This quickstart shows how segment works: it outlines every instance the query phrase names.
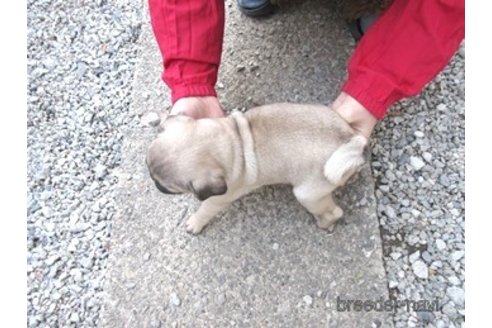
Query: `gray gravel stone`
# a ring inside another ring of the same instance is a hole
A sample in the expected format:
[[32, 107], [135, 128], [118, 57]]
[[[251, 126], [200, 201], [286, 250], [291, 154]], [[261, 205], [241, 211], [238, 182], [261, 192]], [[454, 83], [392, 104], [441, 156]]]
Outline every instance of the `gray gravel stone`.
[[393, 208], [389, 206], [386, 206], [384, 209], [384, 213], [390, 218], [395, 218], [396, 216], [396, 214]]
[[420, 258], [420, 251], [417, 251], [415, 252], [409, 256], [409, 259], [410, 263], [414, 263], [416, 260]]
[[37, 200], [30, 197], [32, 199], [28, 199], [28, 203], [27, 212], [29, 216], [38, 210], [42, 208]]
[[80, 260], [80, 264], [85, 268], [90, 269], [92, 267], [93, 263], [93, 258], [90, 257], [86, 257]]
[[52, 217], [53, 213], [52, 209], [50, 207], [44, 206], [46, 207], [42, 207], [41, 211], [43, 216], [47, 219], [48, 219]]
[[460, 57], [461, 56], [464, 60], [465, 56], [465, 49], [464, 44], [459, 50]]
[[429, 163], [431, 162], [433, 157], [431, 153], [427, 152], [424, 152], [422, 155], [422, 156], [426, 162], [427, 161]]
[[461, 280], [455, 276], [452, 276], [448, 277], [448, 280], [451, 284], [456, 286], [461, 285]]
[[80, 318], [78, 314], [76, 313], [72, 313], [70, 316], [70, 322], [74, 323], [78, 323], [80, 320]]
[[159, 319], [153, 318], [152, 320], [151, 318], [150, 327], [153, 328], [160, 328], [162, 327], [162, 323]]
[[447, 109], [447, 105], [443, 103], [442, 103], [438, 105], [437, 106], [437, 110], [441, 111], [445, 111]]
[[309, 295], [305, 295], [303, 298], [304, 303], [308, 306], [311, 306], [313, 303], [313, 298]]
[[457, 305], [462, 307], [463, 305], [464, 307], [465, 299], [465, 293], [463, 289], [458, 287], [449, 287], [446, 291], [446, 293], [453, 302]]
[[107, 168], [106, 166], [99, 163], [95, 166], [94, 170], [95, 176], [95, 177], [101, 179], [99, 178], [103, 178], [107, 173]]
[[420, 278], [423, 279], [427, 279], [428, 277], [428, 269], [426, 265], [423, 261], [419, 260], [416, 261], [412, 263], [412, 269], [415, 275]]
[[422, 258], [425, 262], [430, 264], [432, 262], [432, 258], [431, 254], [427, 251], [424, 251], [422, 254]]
[[61, 258], [60, 257], [59, 255], [53, 255], [46, 259], [46, 262], [45, 260], [46, 265], [51, 266], [57, 261]]
[[446, 248], [446, 243], [441, 239], [436, 239], [435, 243], [438, 250], [442, 251], [443, 250]]
[[425, 165], [425, 163], [421, 158], [413, 156], [411, 157], [410, 158], [410, 164], [416, 171], [421, 170]]
[[226, 298], [224, 294], [219, 294], [217, 297], [217, 302], [219, 305], [223, 305], [226, 301]]
[[400, 257], [401, 259], [402, 254], [398, 252], [392, 252], [390, 255], [391, 258], [395, 261], [399, 259]]
[[445, 175], [441, 175], [439, 178], [439, 183], [445, 187], [446, 187], [450, 186], [450, 182], [449, 178]]
[[455, 319], [457, 315], [456, 305], [451, 302], [447, 303], [442, 307], [442, 312], [447, 316], [452, 319]]
[[171, 293], [170, 296], [170, 304], [177, 307], [180, 306], [181, 302], [181, 301], [177, 294], [175, 293]]
[[433, 313], [432, 312], [424, 311], [419, 311], [418, 310], [417, 315], [419, 319], [419, 320], [425, 324], [433, 322], [433, 321], [435, 317]]
[[456, 251], [451, 254], [451, 258], [453, 261], [457, 261], [461, 259], [461, 257], [462, 259], [465, 253], [464, 251]]

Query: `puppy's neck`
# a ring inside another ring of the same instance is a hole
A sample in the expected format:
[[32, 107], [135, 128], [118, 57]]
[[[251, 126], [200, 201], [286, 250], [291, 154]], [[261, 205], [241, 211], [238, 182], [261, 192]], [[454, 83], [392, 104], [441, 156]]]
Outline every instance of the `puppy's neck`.
[[244, 117], [243, 113], [237, 111], [232, 113], [229, 117], [233, 124], [237, 134], [239, 138], [239, 142], [241, 150], [241, 153], [239, 157], [242, 161], [242, 166], [244, 170], [244, 177], [246, 185], [251, 185], [255, 183], [258, 175], [257, 170], [257, 161], [255, 153], [254, 145], [254, 141], [248, 120]]

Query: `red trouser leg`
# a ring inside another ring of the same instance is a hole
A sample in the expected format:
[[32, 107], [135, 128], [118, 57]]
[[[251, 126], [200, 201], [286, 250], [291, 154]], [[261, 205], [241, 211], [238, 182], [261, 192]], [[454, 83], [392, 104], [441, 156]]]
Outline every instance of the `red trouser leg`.
[[378, 119], [382, 119], [388, 107], [402, 98], [415, 95], [445, 67], [459, 46], [464, 37], [465, 29], [465, 7], [464, 0], [395, 0], [392, 4], [366, 33], [358, 45], [350, 60], [348, 69], [349, 77], [342, 90], [349, 94], [363, 105]]
[[152, 27], [163, 58], [164, 70], [162, 77], [171, 90], [173, 103], [181, 97], [192, 96], [216, 96], [215, 85], [221, 57], [224, 28], [224, 0], [149, 0], [149, 4]]

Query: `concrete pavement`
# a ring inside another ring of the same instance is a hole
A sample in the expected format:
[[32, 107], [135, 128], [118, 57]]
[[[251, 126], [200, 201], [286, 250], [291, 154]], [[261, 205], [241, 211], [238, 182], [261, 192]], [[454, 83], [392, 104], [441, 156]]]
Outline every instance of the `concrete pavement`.
[[[337, 193], [340, 206], [345, 210], [345, 216], [332, 235], [318, 229], [313, 219], [294, 198], [287, 186], [266, 187], [237, 201], [197, 237], [186, 233], [183, 224], [199, 203], [190, 196], [166, 196], [157, 191], [150, 180], [144, 161], [147, 147], [156, 134], [153, 128], [133, 127], [127, 131], [122, 165], [119, 169], [120, 207], [114, 219], [101, 325], [105, 327], [357, 327], [392, 327], [389, 313], [371, 312], [337, 311], [337, 299], [366, 300], [389, 299], [382, 259], [380, 237], [375, 207], [374, 186], [369, 166], [365, 166], [358, 178]], [[222, 104], [227, 110], [249, 108], [255, 105], [283, 101], [307, 103], [329, 103], [337, 94], [344, 78], [346, 62], [354, 44], [343, 21], [328, 1], [311, 1], [286, 3], [273, 17], [255, 21], [240, 14], [234, 1], [227, 1], [226, 34], [218, 87]], [[141, 59], [135, 77], [131, 110], [139, 115], [170, 106], [169, 95], [160, 79], [161, 59], [148, 23], [141, 36]]]

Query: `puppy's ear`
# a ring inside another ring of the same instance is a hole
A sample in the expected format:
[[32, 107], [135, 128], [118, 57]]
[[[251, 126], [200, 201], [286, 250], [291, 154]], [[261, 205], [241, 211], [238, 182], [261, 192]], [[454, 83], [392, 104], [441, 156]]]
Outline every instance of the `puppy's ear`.
[[206, 178], [196, 180], [191, 183], [191, 188], [194, 193], [199, 200], [203, 201], [210, 197], [225, 194], [227, 191], [227, 186], [225, 180], [223, 176], [213, 176], [213, 175]]

